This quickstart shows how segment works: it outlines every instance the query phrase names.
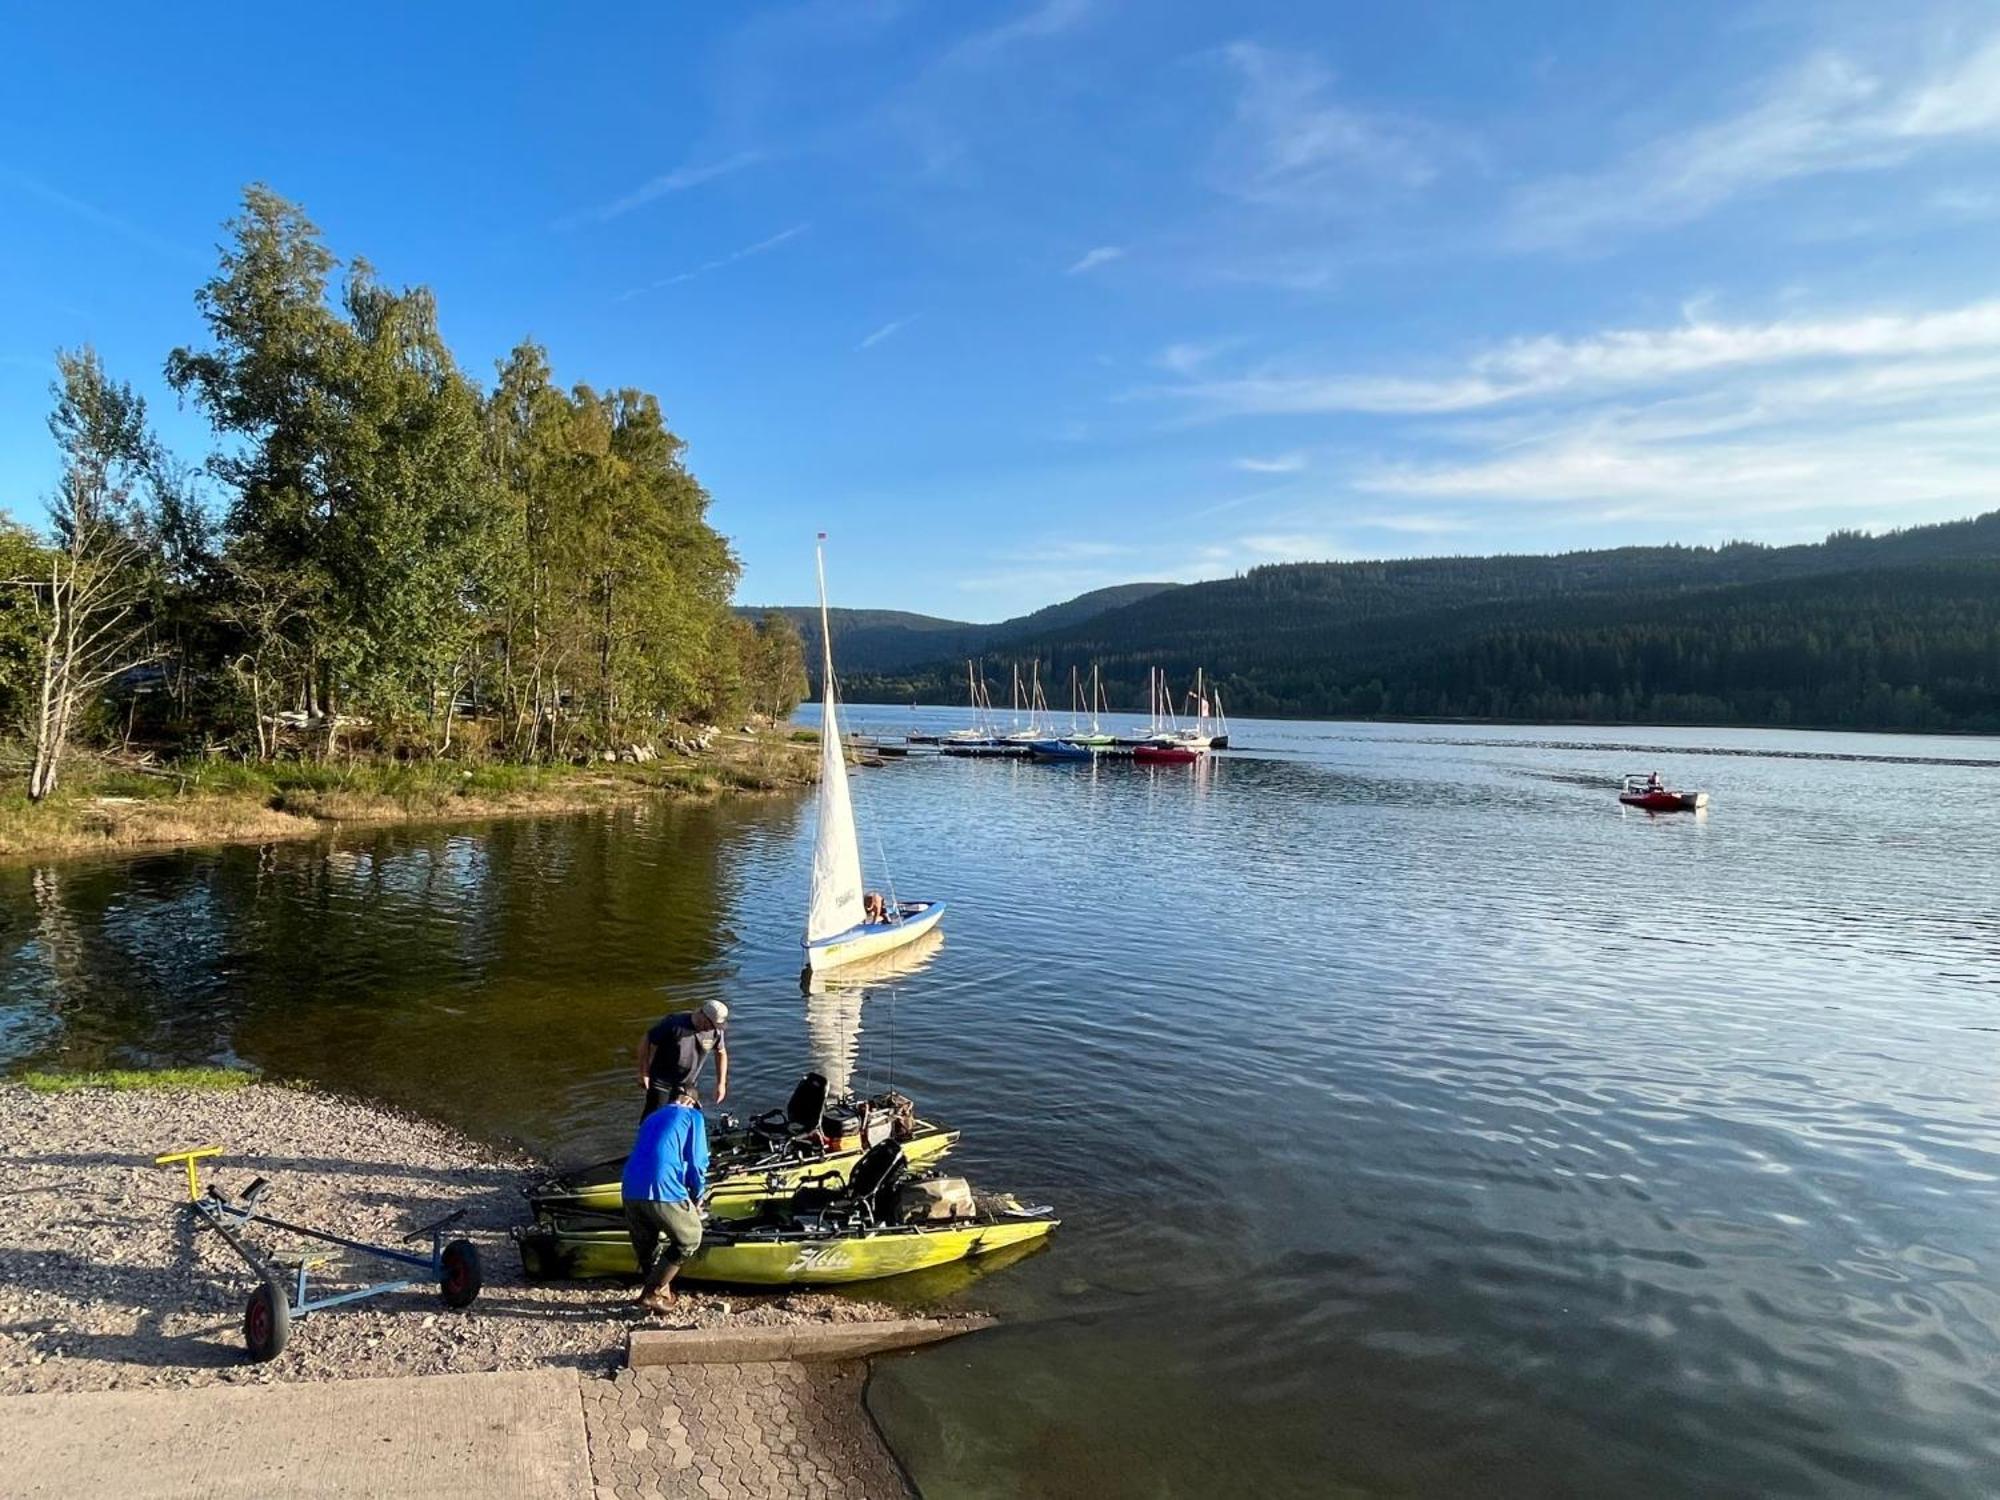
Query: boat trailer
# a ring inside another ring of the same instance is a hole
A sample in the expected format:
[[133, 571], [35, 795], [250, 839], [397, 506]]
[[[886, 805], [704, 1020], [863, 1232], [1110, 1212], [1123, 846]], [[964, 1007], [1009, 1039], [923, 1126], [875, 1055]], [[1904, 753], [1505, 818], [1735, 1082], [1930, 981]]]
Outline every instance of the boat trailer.
[[[274, 1218], [258, 1210], [269, 1182], [257, 1176], [237, 1199], [226, 1198], [211, 1184], [203, 1191], [198, 1162], [221, 1155], [222, 1147], [206, 1146], [157, 1156], [156, 1165], [185, 1164], [190, 1207], [196, 1229], [212, 1228], [258, 1277], [258, 1285], [245, 1306], [244, 1342], [253, 1361], [271, 1360], [287, 1346], [292, 1320], [332, 1307], [427, 1284], [435, 1285], [447, 1306], [463, 1309], [477, 1297], [483, 1283], [477, 1247], [464, 1238], [445, 1239], [445, 1231], [465, 1216], [462, 1208], [409, 1232], [403, 1243], [430, 1235], [429, 1255], [369, 1243]], [[346, 1291], [310, 1296], [307, 1273], [335, 1258], [330, 1255], [272, 1257], [261, 1254], [245, 1240], [250, 1225], [262, 1225], [423, 1273], [377, 1282]]]

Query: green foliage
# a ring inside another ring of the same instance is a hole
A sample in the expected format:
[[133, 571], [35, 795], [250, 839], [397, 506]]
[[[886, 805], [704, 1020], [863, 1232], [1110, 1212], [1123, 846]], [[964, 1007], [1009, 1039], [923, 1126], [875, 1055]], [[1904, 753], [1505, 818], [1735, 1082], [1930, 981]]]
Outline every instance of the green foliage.
[[0, 590], [0, 724], [12, 733], [26, 732], [39, 668], [39, 632], [34, 597], [24, 580], [47, 578], [49, 571], [48, 552], [25, 527], [0, 516], [0, 578], [24, 581]]
[[[657, 399], [639, 390], [556, 389], [543, 350], [523, 343], [508, 360], [490, 397], [462, 375], [442, 337], [430, 291], [385, 286], [359, 258], [342, 264], [301, 209], [255, 184], [232, 222], [217, 270], [195, 296], [210, 333], [206, 347], [176, 349], [167, 360], [168, 381], [206, 413], [220, 441], [205, 470], [222, 494], [212, 518], [190, 472], [148, 446], [154, 489], [147, 554], [157, 565], [150, 614], [170, 644], [173, 696], [150, 726], [157, 739], [228, 739], [266, 759], [300, 742], [285, 723], [312, 725], [312, 747], [331, 757], [344, 723], [388, 752], [442, 754], [466, 743], [529, 758], [567, 757], [693, 719], [718, 719], [748, 704], [749, 676], [727, 606], [738, 564], [705, 518], [709, 497], [684, 464], [684, 442], [668, 428]], [[110, 426], [144, 441], [143, 406], [107, 402], [96, 412], [58, 408], [58, 435]], [[19, 689], [8, 673], [8, 620], [0, 616], [0, 700]], [[0, 537], [0, 553], [30, 545], [25, 538]]]
[[485, 449], [498, 496], [487, 609], [489, 693], [503, 704], [519, 754], [567, 753], [579, 742], [607, 745], [676, 719], [721, 718], [743, 701], [744, 684], [727, 602], [739, 570], [725, 542], [706, 522], [708, 495], [684, 466], [684, 442], [668, 428], [656, 398], [631, 389], [601, 394], [583, 384], [566, 393], [553, 386], [545, 351], [524, 342], [506, 360], [485, 411]]

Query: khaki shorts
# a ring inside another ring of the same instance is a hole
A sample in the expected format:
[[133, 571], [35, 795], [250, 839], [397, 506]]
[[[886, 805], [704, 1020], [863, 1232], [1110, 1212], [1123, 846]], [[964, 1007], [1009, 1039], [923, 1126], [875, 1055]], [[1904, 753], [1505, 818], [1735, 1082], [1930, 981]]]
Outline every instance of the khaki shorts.
[[642, 1272], [651, 1273], [658, 1260], [677, 1264], [694, 1253], [701, 1244], [703, 1233], [700, 1211], [693, 1203], [649, 1200], [627, 1200], [624, 1206], [626, 1220]]

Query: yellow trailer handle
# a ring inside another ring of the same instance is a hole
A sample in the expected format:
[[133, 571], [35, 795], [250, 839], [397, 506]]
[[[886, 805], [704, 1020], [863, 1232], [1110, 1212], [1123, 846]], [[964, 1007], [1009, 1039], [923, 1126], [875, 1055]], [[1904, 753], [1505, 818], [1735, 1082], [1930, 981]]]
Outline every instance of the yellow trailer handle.
[[190, 1201], [200, 1197], [199, 1171], [198, 1163], [201, 1159], [219, 1156], [224, 1148], [217, 1146], [206, 1146], [155, 1156], [156, 1164], [165, 1165], [178, 1162], [185, 1164]]

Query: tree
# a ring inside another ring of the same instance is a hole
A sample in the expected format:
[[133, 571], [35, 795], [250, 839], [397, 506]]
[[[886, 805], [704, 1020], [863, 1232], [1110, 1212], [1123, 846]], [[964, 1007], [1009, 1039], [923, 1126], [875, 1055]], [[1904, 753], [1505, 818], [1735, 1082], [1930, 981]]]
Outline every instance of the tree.
[[28, 791], [37, 802], [56, 789], [79, 711], [116, 678], [154, 659], [146, 601], [155, 529], [146, 511], [142, 489], [158, 472], [158, 450], [146, 427], [144, 401], [126, 384], [109, 381], [93, 349], [58, 354], [59, 380], [50, 387], [56, 403], [48, 423], [63, 458], [60, 488], [50, 505], [53, 537], [37, 576], [22, 580], [31, 593], [38, 621], [36, 652], [39, 680], [32, 712], [34, 744]]
[[247, 192], [218, 273], [196, 296], [215, 342], [210, 351], [175, 350], [166, 365], [169, 380], [204, 406], [217, 430], [240, 441], [210, 459], [210, 469], [233, 490], [224, 527], [228, 560], [284, 610], [250, 609], [245, 625], [286, 631], [288, 639], [257, 644], [258, 661], [294, 661], [301, 701], [326, 727], [325, 754], [335, 751], [341, 708], [351, 702], [371, 715], [385, 735], [421, 718], [438, 749], [446, 743], [461, 681], [469, 672], [491, 520], [476, 392], [458, 371], [438, 329], [435, 301], [423, 287], [395, 291], [378, 283], [364, 261], [350, 264], [339, 308], [328, 303], [329, 278], [340, 265], [300, 210], [260, 185]]
[[797, 705], [808, 681], [802, 637], [794, 621], [780, 610], [766, 610], [753, 636], [754, 657], [746, 674], [752, 687], [754, 710], [775, 720], [786, 718]]

